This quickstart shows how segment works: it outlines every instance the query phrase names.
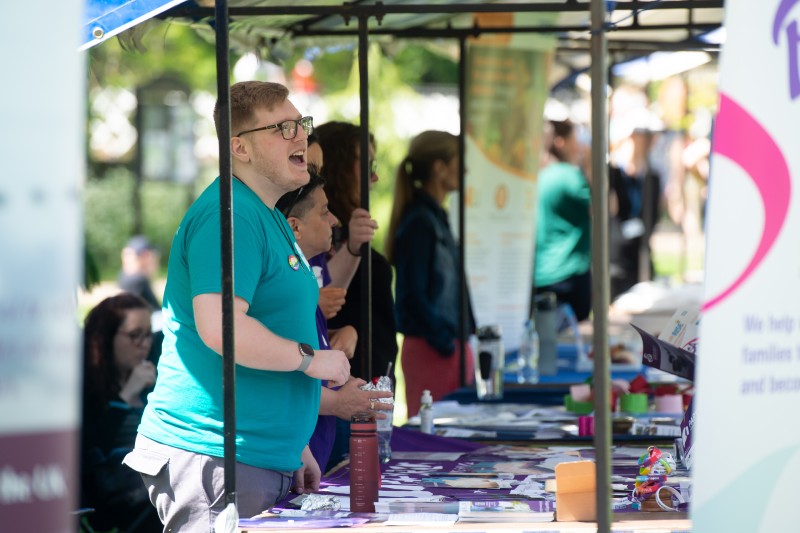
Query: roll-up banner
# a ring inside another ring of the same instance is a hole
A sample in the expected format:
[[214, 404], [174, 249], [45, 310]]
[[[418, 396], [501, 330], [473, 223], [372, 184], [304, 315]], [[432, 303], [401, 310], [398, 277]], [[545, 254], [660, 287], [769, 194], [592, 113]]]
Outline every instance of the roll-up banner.
[[796, 423], [800, 406], [800, 200], [797, 193], [800, 182], [800, 156], [798, 126], [800, 122], [800, 7], [797, 0], [727, 0], [725, 24], [727, 39], [721, 51], [720, 103], [713, 134], [707, 225], [705, 291], [698, 352], [694, 471], [694, 488], [690, 505], [695, 532], [755, 532], [794, 531], [798, 529], [796, 495], [797, 473], [800, 469], [800, 424]]
[[[46, 14], [32, 15], [36, 3], [8, 2], [4, 6], [0, 46], [3, 50], [4, 81], [0, 86], [0, 111], [3, 133], [0, 148], [0, 348], [0, 531], [75, 532], [78, 486], [76, 473], [81, 381], [80, 334], [75, 302], [82, 263], [82, 224], [80, 192], [85, 172], [85, 146], [86, 54], [78, 51], [83, 2], [48, 2]], [[34, 17], [36, 25], [25, 24]]]
[[[466, 266], [477, 325], [499, 324], [502, 328], [504, 344], [507, 350], [517, 350], [524, 322], [528, 316], [534, 258], [536, 178], [542, 141], [544, 104], [549, 91], [548, 78], [555, 39], [538, 35], [510, 34], [485, 34], [469, 44], [467, 63], [466, 199]], [[480, 17], [480, 27], [521, 25], [547, 22], [549, 14], [498, 14]]]

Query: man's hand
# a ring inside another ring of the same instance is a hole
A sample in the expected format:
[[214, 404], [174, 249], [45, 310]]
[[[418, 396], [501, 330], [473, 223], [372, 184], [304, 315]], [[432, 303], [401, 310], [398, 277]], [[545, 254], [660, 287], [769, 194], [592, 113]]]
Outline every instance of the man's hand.
[[321, 477], [321, 469], [307, 445], [303, 450], [301, 457], [303, 464], [299, 469], [294, 472], [292, 490], [298, 494], [306, 494], [315, 492], [319, 489], [319, 485]]
[[349, 235], [347, 245], [351, 251], [357, 253], [363, 244], [369, 242], [374, 238], [375, 232], [378, 228], [377, 222], [371, 218], [369, 212], [362, 208], [356, 208], [352, 213], [348, 228]]
[[370, 410], [374, 412], [376, 419], [384, 419], [388, 416], [380, 411], [385, 410], [391, 410], [394, 405], [378, 401], [379, 398], [389, 398], [393, 397], [393, 393], [388, 391], [366, 391], [359, 388], [367, 382], [359, 378], [351, 378], [343, 387], [336, 391], [332, 391], [335, 395], [335, 404], [332, 409], [334, 413], [338, 418], [349, 421], [353, 414]]
[[345, 302], [346, 290], [345, 288], [328, 287], [320, 288], [318, 304], [326, 319], [331, 319], [340, 311]]
[[330, 386], [337, 386], [345, 384], [350, 376], [350, 365], [349, 361], [343, 352], [339, 350], [315, 350], [315, 354], [309, 366], [304, 372], [307, 375], [322, 380], [328, 380]]
[[344, 352], [348, 359], [352, 359], [357, 344], [358, 336], [354, 326], [347, 325], [343, 327], [335, 330], [329, 330], [330, 342], [330, 347], [333, 349], [340, 350]]

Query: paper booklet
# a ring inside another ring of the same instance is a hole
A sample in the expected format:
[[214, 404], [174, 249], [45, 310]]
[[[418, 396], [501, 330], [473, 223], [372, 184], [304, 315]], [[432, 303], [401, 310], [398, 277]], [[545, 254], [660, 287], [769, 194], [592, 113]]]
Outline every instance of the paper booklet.
[[642, 360], [643, 364], [694, 382], [695, 364], [695, 358], [699, 337], [699, 312], [685, 309], [679, 309], [670, 320], [668, 325], [657, 338], [643, 330], [635, 325], [631, 324], [641, 336], [643, 343]]
[[522, 500], [500, 500], [498, 501], [460, 501], [458, 515], [460, 522], [549, 522], [554, 520], [555, 502], [539, 500], [534, 501]]

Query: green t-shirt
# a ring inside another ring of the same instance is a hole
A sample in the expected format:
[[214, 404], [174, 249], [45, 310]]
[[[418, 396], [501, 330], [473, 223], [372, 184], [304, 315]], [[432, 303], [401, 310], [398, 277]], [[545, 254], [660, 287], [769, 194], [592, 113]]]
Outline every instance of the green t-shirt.
[[591, 263], [591, 224], [590, 211], [591, 197], [590, 186], [578, 167], [567, 163], [552, 163], [539, 173], [537, 185], [536, 237], [534, 283], [536, 287], [544, 287], [589, 271]]
[[[222, 357], [207, 347], [197, 334], [191, 299], [200, 294], [221, 293], [221, 272], [219, 182], [218, 178], [201, 195], [188, 210], [175, 235], [170, 253], [163, 307], [164, 340], [155, 389], [150, 395], [139, 429], [141, 434], [160, 443], [193, 452], [219, 457], [223, 456], [223, 410]], [[235, 294], [249, 303], [248, 315], [258, 320], [275, 334], [318, 347], [315, 313], [319, 294], [316, 279], [302, 254], [284, 217], [276, 210], [270, 210], [245, 184], [233, 179], [234, 271]], [[301, 466], [300, 456], [314, 429], [319, 407], [321, 382], [300, 372], [279, 372], [258, 370], [236, 365], [236, 426], [237, 460], [245, 464], [273, 470], [292, 471]], [[265, 356], [270, 346], [264, 346]]]

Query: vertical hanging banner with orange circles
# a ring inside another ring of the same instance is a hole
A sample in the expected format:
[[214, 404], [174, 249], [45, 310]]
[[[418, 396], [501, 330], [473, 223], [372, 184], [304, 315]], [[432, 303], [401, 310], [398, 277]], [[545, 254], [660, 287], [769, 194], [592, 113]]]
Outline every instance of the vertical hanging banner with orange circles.
[[[544, 104], [549, 90], [548, 77], [555, 41], [551, 36], [515, 34], [485, 34], [469, 43], [467, 61], [466, 199], [466, 262], [477, 325], [498, 324], [502, 325], [504, 345], [511, 350], [517, 349], [523, 325], [528, 313], [534, 258], [536, 177], [542, 141]], [[479, 27], [542, 24], [552, 16], [548, 14], [498, 14], [476, 17]]]
[[[3, 168], [0, 172], [0, 300], [0, 531], [57, 532], [77, 531], [78, 488], [77, 475], [81, 380], [80, 333], [75, 299], [81, 277], [83, 231], [81, 205], [81, 187], [85, 177], [86, 85], [87, 54], [77, 51], [84, 2], [49, 2], [46, 15], [38, 19], [36, 37], [22, 24], [7, 24], [0, 37], [4, 51], [4, 67], [18, 76], [0, 87], [0, 104], [5, 124], [14, 124], [1, 149]], [[4, 6], [7, 20], [25, 20], [31, 17], [31, 5], [12, 3]], [[32, 58], [48, 58], [44, 64]]]
[[739, 531], [766, 532], [798, 530], [796, 499], [797, 472], [800, 467], [800, 426], [796, 420], [800, 397], [800, 174], [797, 125], [800, 121], [800, 0], [728, 0], [725, 4], [726, 39], [721, 52], [719, 107], [713, 132], [706, 229], [706, 265], [704, 293], [697, 358], [693, 465], [694, 483], [690, 508], [695, 532]]

